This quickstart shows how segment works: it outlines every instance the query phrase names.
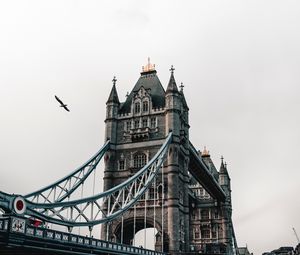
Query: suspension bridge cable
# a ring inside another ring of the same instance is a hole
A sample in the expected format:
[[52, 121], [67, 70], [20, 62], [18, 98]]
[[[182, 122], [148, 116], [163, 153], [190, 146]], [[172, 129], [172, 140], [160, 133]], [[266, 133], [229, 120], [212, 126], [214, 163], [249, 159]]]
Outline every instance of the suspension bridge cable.
[[156, 208], [156, 198], [157, 194], [156, 185], [156, 177], [154, 180], [154, 186], [153, 184], [154, 188], [153, 190], [154, 194], [154, 200], [153, 198], [154, 203], [153, 208], [154, 221], [153, 225], [154, 231], [154, 246], [156, 242], [155, 233], [156, 235], [155, 231], [156, 215], [156, 210], [155, 212]]
[[162, 252], [164, 252], [164, 175], [163, 166], [161, 166], [162, 180], [162, 234], [161, 239], [162, 241], [161, 240], [162, 246]]
[[123, 231], [124, 227], [124, 218], [122, 214], [121, 223], [121, 244], [123, 244], [123, 233], [124, 229]]
[[[122, 214], [121, 225], [121, 244], [123, 244], [123, 235], [124, 231], [123, 233], [124, 229], [124, 214]], [[125, 192], [123, 192], [122, 200], [122, 204], [124, 204], [125, 198]]]
[[[134, 236], [133, 237], [133, 246], [135, 246], [135, 238], [136, 224], [136, 204], [134, 204], [134, 218], [133, 233]], [[136, 187], [134, 187], [135, 191], [135, 196], [136, 194], [137, 188], [137, 184], [136, 181], [134, 186]]]
[[146, 221], [147, 213], [147, 196], [148, 190], [147, 190], [144, 195], [145, 196], [144, 199], [144, 248], [146, 248], [146, 234], [147, 220]]
[[[55, 186], [53, 194], [53, 198], [55, 202], [56, 199], [56, 193], [57, 187]], [[53, 229], [53, 225], [51, 222], [50, 228]]]
[[[93, 183], [92, 194], [94, 197], [95, 193], [95, 186], [96, 174], [96, 170], [95, 168], [93, 178]], [[92, 203], [91, 206], [91, 218], [93, 221], [94, 217], [94, 203]], [[93, 227], [92, 226], [88, 227], [90, 228], [90, 236], [92, 236]]]
[[110, 241], [108, 240], [109, 238], [109, 221], [106, 225], [106, 241]]
[[[70, 217], [70, 218], [69, 217], [70, 212], [70, 208], [68, 208], [67, 211], [67, 219], [69, 219], [70, 219], [71, 218], [71, 214]], [[67, 226], [67, 229], [70, 233], [72, 229], [73, 228], [68, 227]], [[69, 182], [69, 191], [71, 188], [71, 182]], [[70, 201], [70, 196], [68, 196], [68, 201]]]
[[[81, 221], [82, 215], [82, 204], [80, 204], [80, 210], [79, 214], [80, 212], [79, 221]], [[83, 197], [83, 193], [84, 185], [84, 181], [81, 186], [81, 200]], [[78, 230], [79, 236], [81, 232], [81, 227], [79, 227]], [[84, 169], [83, 171], [83, 176], [84, 174]]]
[[[111, 222], [108, 222], [106, 229], [106, 241], [109, 241], [109, 223]], [[109, 215], [110, 210], [111, 198], [110, 196], [108, 199], [108, 206], [107, 211]]]

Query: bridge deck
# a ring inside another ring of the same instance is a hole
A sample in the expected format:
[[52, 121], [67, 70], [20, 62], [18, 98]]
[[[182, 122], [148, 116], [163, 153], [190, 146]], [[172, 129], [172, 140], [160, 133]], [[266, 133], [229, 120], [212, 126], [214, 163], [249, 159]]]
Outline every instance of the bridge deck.
[[86, 237], [54, 230], [30, 226], [26, 224], [26, 220], [24, 219], [13, 217], [2, 217], [0, 220], [0, 254], [45, 254], [49, 255], [56, 254], [82, 254], [80, 255], [89, 254], [130, 254], [135, 255], [139, 254], [150, 255], [164, 255], [165, 253], [154, 251], [122, 244], [109, 242], [90, 237]]

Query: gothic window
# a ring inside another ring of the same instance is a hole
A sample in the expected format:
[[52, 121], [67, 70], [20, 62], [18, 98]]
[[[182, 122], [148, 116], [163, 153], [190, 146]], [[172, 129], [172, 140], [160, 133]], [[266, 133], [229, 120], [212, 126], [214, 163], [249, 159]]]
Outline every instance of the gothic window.
[[140, 104], [141, 103], [137, 102], [136, 101], [135, 106], [134, 110], [135, 108], [135, 113], [140, 113], [140, 107], [141, 109]]
[[144, 127], [145, 129], [148, 125], [148, 120], [147, 119], [143, 119], [142, 122], [143, 129]]
[[218, 216], [218, 211], [216, 209], [214, 212], [214, 218], [217, 219], [218, 219], [219, 215]]
[[135, 153], [134, 160], [134, 166], [135, 168], [139, 168], [143, 167], [146, 163], [146, 155], [143, 153], [137, 153], [136, 155]]
[[203, 228], [201, 231], [201, 237], [205, 239], [209, 239], [210, 237], [210, 229], [208, 228]]
[[219, 238], [223, 238], [223, 230], [221, 226], [218, 226], [218, 234]]
[[149, 107], [148, 101], [144, 101], [143, 104], [143, 112], [147, 112]]
[[217, 228], [215, 224], [212, 229], [212, 238], [216, 239], [217, 237]]
[[118, 161], [119, 165], [118, 163], [119, 167], [119, 170], [124, 170], [125, 168], [125, 158], [123, 152], [120, 156], [119, 163]]
[[125, 168], [125, 163], [124, 159], [122, 160], [120, 160], [119, 163], [119, 170], [124, 170]]
[[131, 128], [131, 123], [132, 122], [128, 121], [126, 123], [126, 131], [129, 131]]
[[137, 129], [139, 128], [139, 120], [135, 120], [134, 123], [134, 128]]
[[151, 199], [155, 199], [155, 191], [153, 187], [152, 186], [149, 190], [149, 198]]
[[151, 128], [155, 128], [156, 126], [156, 118], [154, 117], [152, 118], [151, 119]]
[[198, 211], [194, 210], [192, 212], [192, 219], [195, 220], [196, 220], [196, 212]]
[[202, 210], [201, 213], [201, 218], [202, 220], [206, 220], [209, 219], [209, 211], [205, 209], [206, 210]]
[[194, 239], [199, 239], [200, 237], [199, 229], [197, 228], [195, 228], [194, 231]]
[[159, 201], [160, 206], [162, 202], [163, 203], [165, 204], [166, 203], [165, 198], [167, 197], [168, 191], [168, 186], [166, 182], [165, 181], [163, 186], [161, 182], [157, 187], [157, 198]]

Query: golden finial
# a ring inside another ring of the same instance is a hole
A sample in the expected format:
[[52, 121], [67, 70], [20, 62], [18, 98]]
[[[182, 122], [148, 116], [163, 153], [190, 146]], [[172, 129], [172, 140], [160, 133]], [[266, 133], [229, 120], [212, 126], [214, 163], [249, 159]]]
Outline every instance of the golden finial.
[[204, 146], [204, 149], [202, 153], [200, 154], [203, 156], [210, 156], [209, 152], [206, 148], [206, 146]]
[[150, 57], [148, 57], [148, 62], [146, 66], [142, 66], [142, 72], [148, 72], [156, 70], [155, 69], [155, 64], [151, 64], [150, 59]]

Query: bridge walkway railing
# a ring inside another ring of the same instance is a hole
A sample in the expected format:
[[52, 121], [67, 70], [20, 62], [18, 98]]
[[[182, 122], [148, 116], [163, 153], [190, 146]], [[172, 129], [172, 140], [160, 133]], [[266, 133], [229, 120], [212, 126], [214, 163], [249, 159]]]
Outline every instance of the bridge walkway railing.
[[112, 254], [153, 255], [165, 255], [166, 253], [155, 251], [123, 244], [105, 241], [91, 237], [83, 236], [40, 227], [36, 227], [26, 224], [26, 219], [12, 216], [0, 218], [0, 251], [2, 246], [8, 245], [19, 247], [23, 245], [27, 247], [39, 249], [42, 247], [47, 247], [50, 249], [56, 249], [60, 251], [64, 250], [67, 251], [87, 253], [100, 254], [107, 251], [107, 254]]

